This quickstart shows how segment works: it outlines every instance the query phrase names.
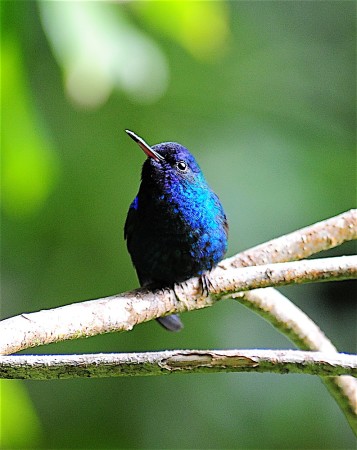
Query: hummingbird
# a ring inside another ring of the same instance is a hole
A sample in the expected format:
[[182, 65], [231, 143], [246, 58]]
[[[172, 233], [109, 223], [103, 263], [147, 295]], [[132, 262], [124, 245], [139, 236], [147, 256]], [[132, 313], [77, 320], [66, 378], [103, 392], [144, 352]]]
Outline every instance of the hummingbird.
[[[176, 142], [166, 142], [151, 146], [129, 129], [124, 131], [135, 141], [147, 156], [142, 168], [141, 181], [138, 193], [130, 205], [124, 228], [124, 237], [141, 286], [156, 288], [173, 287], [175, 283], [180, 283], [194, 276], [203, 277], [205, 272], [215, 267], [227, 252], [228, 222], [219, 198], [210, 188], [197, 162], [188, 149]], [[179, 331], [184, 327], [177, 314], [156, 319], [163, 327], [170, 331]]]

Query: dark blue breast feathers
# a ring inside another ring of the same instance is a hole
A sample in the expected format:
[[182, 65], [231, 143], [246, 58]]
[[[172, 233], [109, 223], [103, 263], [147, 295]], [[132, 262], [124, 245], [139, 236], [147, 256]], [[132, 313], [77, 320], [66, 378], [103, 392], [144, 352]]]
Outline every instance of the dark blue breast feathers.
[[226, 251], [228, 227], [226, 217], [219, 199], [208, 185], [195, 159], [186, 148], [176, 143], [165, 143], [150, 147], [150, 153], [139, 144], [148, 156], [143, 166], [141, 184], [138, 194], [130, 206], [125, 226], [125, 235], [129, 252], [142, 286], [151, 283], [162, 286], [169, 286], [211, 269], [222, 259]]

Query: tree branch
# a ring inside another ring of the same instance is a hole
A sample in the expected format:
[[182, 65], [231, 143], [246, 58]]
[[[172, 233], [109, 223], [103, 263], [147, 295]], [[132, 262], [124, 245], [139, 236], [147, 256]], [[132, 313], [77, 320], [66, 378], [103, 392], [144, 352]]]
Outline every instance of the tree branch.
[[[286, 285], [307, 283], [321, 281], [333, 281], [349, 279], [353, 279], [357, 277], [357, 256], [343, 256], [339, 257], [280, 263], [262, 265], [233, 269], [223, 269], [220, 267], [211, 271], [209, 279], [213, 286], [210, 289], [210, 293], [220, 295], [227, 293], [230, 299], [233, 293], [274, 286], [276, 287]], [[216, 288], [213, 283], [218, 283]]]
[[188, 311], [210, 306], [219, 300], [229, 297], [234, 293], [257, 288], [309, 282], [353, 278], [357, 277], [357, 256], [347, 256], [345, 257], [319, 259], [233, 269], [216, 268], [209, 274], [210, 296], [202, 292], [199, 279], [195, 278], [175, 286], [175, 290], [160, 290], [153, 292], [146, 289], [142, 289], [106, 298], [68, 305], [63, 307], [17, 316], [0, 322], [0, 354], [8, 354], [31, 347], [81, 337], [86, 337], [109, 332], [130, 330], [135, 325], [170, 313]]
[[[335, 247], [351, 240], [357, 239], [357, 210], [351, 210], [336, 216], [260, 245], [225, 260], [220, 264], [223, 268], [238, 267], [296, 260], [308, 257], [319, 252]], [[264, 317], [300, 348], [320, 351], [337, 350], [312, 320], [308, 318], [305, 314], [285, 297], [273, 289], [265, 289], [263, 290], [256, 290], [237, 295], [237, 300]], [[344, 413], [353, 430], [357, 436], [357, 381], [350, 376], [341, 376], [322, 379], [326, 386]]]
[[[357, 274], [354, 260], [343, 258], [319, 260], [318, 264], [323, 261], [321, 266], [313, 266], [313, 261], [300, 262], [303, 265], [275, 265], [257, 268], [247, 267], [240, 271], [231, 269], [248, 266], [297, 260], [357, 238], [356, 210], [351, 210], [340, 215], [258, 246], [223, 261], [210, 275], [213, 294], [207, 297], [202, 294], [199, 279], [193, 279], [175, 287], [175, 291], [167, 290], [153, 292], [142, 289], [102, 299], [69, 305], [55, 309], [17, 316], [0, 322], [0, 353], [7, 354], [31, 347], [67, 339], [73, 339], [108, 332], [129, 330], [139, 322], [149, 320], [167, 314], [211, 306], [216, 301], [222, 298], [233, 297], [262, 315], [283, 332], [300, 347], [333, 352], [335, 349], [318, 327], [287, 299], [273, 289], [261, 289], [243, 293], [234, 293], [233, 291], [300, 282], [353, 278]], [[324, 378], [326, 384], [344, 412], [355, 433], [357, 429], [356, 414], [357, 382], [350, 376]], [[336, 267], [340, 260], [345, 266]]]
[[[337, 355], [337, 350], [331, 342], [313, 321], [287, 298], [276, 290], [271, 288], [266, 288], [238, 294], [236, 295], [236, 299], [242, 304], [256, 312], [263, 317], [291, 340], [298, 348], [308, 350], [323, 352], [330, 355], [334, 353]], [[357, 435], [357, 381], [350, 376], [344, 376], [324, 378], [322, 380], [331, 394], [335, 399], [344, 413], [353, 430]]]
[[222, 268], [235, 267], [241, 267], [298, 260], [306, 258], [314, 254], [339, 246], [345, 242], [357, 239], [357, 209], [352, 209], [339, 215], [317, 223], [259, 245], [226, 259], [219, 264]]
[[[63, 307], [30, 314], [23, 314], [0, 322], [0, 354], [8, 354], [31, 347], [67, 339], [86, 337], [107, 332], [128, 330], [141, 321], [148, 320], [171, 312], [185, 310], [184, 305], [185, 301], [177, 302], [176, 294], [170, 290], [154, 293], [143, 290], [138, 290], [127, 293], [102, 299], [69, 305]], [[290, 260], [295, 260], [335, 246], [349, 240], [357, 238], [356, 209], [350, 211], [258, 246], [239, 254], [220, 263], [216, 271], [224, 271], [226, 275], [231, 268]], [[178, 287], [176, 291], [178, 296], [186, 291], [191, 282], [190, 294], [193, 298], [197, 308], [213, 305], [213, 300], [212, 296], [205, 298], [199, 295], [199, 285], [197, 279], [184, 283], [183, 288]], [[265, 275], [268, 279], [272, 274], [268, 271]], [[187, 299], [187, 295], [183, 295], [183, 299]], [[132, 305], [128, 305], [129, 301], [133, 301]]]
[[167, 351], [138, 353], [63, 355], [22, 355], [0, 356], [0, 378], [11, 379], [30, 379], [34, 380], [76, 378], [100, 378], [104, 377], [161, 375], [175, 373], [191, 373], [240, 372], [264, 372], [284, 374], [291, 373], [296, 373], [326, 376], [346, 374], [357, 376], [357, 356], [335, 353], [306, 352], [294, 350], [175, 350]]

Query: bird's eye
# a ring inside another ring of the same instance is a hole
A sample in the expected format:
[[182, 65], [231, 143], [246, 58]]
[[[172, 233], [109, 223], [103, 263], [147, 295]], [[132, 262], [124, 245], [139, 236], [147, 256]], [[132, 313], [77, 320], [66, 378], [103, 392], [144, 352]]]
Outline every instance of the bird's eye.
[[188, 168], [188, 166], [186, 162], [184, 161], [180, 161], [176, 163], [176, 166], [179, 171], [185, 173], [183, 172], [187, 172]]

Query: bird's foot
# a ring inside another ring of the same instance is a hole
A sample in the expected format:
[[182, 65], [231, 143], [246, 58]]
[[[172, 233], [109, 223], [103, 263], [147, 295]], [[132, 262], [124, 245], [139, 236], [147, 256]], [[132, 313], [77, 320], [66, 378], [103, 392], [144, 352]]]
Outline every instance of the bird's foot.
[[212, 287], [213, 289], [214, 287], [207, 274], [204, 274], [199, 277], [202, 293], [203, 296], [207, 297], [210, 295]]

